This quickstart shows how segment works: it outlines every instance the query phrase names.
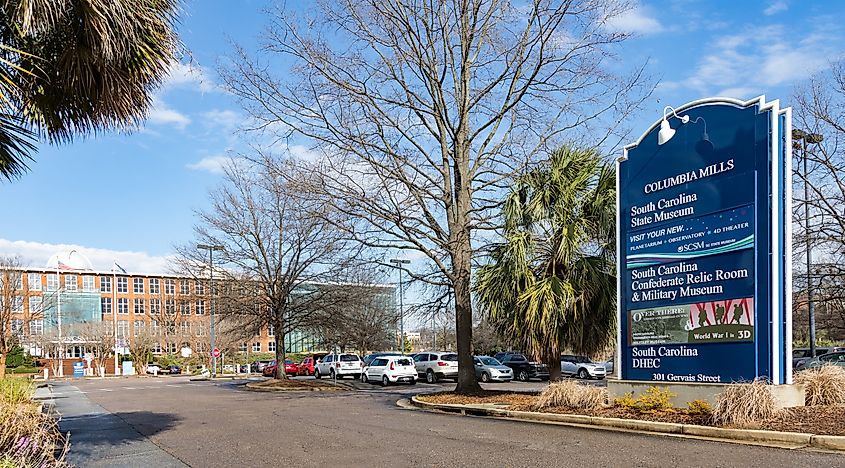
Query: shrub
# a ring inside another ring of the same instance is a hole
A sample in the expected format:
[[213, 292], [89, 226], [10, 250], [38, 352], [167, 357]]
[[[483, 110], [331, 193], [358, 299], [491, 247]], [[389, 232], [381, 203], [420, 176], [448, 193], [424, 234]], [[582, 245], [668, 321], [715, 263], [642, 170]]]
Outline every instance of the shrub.
[[806, 393], [805, 402], [806, 406], [825, 405], [833, 405], [845, 403], [845, 370], [841, 367], [833, 365], [826, 365], [816, 368], [803, 370], [795, 375], [795, 383], [804, 384]]
[[710, 416], [712, 413], [712, 407], [708, 402], [703, 400], [698, 399], [691, 401], [687, 402], [687, 413], [691, 415]]
[[588, 385], [584, 385], [572, 380], [567, 380], [550, 384], [538, 397], [536, 402], [534, 408], [538, 410], [551, 407], [562, 407], [574, 409], [594, 409], [605, 405], [607, 401], [607, 393], [606, 389]]
[[675, 411], [670, 399], [676, 395], [667, 389], [669, 388], [662, 388], [651, 386], [639, 398], [633, 399], [633, 393], [626, 394], [621, 398], [615, 400], [615, 404], [632, 412], [645, 414], [649, 413], [670, 412]]
[[758, 379], [749, 383], [736, 383], [726, 386], [724, 391], [717, 396], [716, 404], [713, 410], [713, 420], [715, 424], [725, 426], [731, 425], [742, 426], [769, 418], [775, 413], [775, 400], [765, 381]]
[[51, 417], [40, 412], [38, 407], [28, 402], [13, 404], [0, 400], [0, 462], [0, 466], [31, 467], [64, 467], [69, 466], [64, 460], [68, 447], [67, 441], [58, 429], [56, 421]]
[[33, 386], [30, 381], [20, 378], [5, 378], [0, 380], [0, 397], [2, 397], [2, 401], [12, 405], [24, 403], [30, 403], [33, 390]]

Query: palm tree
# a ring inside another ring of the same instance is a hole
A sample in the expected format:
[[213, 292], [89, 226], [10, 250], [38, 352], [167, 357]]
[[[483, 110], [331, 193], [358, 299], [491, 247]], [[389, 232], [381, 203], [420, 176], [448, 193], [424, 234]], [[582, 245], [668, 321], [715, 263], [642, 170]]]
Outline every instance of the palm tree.
[[488, 320], [504, 337], [527, 352], [550, 363], [552, 379], [560, 379], [560, 352], [571, 348], [575, 353], [591, 355], [606, 348], [611, 341], [615, 328], [616, 279], [615, 271], [615, 175], [613, 168], [602, 161], [597, 152], [566, 146], [554, 152], [546, 164], [520, 177], [505, 200], [503, 210], [505, 242], [492, 247], [489, 263], [480, 268], [476, 283], [476, 298], [488, 314]]
[[137, 125], [145, 116], [151, 104], [151, 93], [166, 76], [175, 57], [178, 41], [174, 30], [178, 0], [4, 0], [0, 6], [0, 136], [0, 175], [10, 180], [26, 171], [38, 138], [45, 138], [51, 143], [68, 142], [76, 135], [85, 135], [112, 128], [127, 129]]

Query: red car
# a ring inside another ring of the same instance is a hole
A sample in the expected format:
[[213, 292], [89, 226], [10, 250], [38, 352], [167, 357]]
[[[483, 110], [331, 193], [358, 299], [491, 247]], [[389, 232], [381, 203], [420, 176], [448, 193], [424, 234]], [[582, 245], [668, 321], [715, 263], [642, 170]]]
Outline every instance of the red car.
[[[286, 375], [290, 376], [294, 376], [298, 375], [299, 371], [299, 367], [296, 363], [289, 359], [285, 359], [285, 371]], [[274, 359], [271, 363], [266, 365], [262, 371], [262, 375], [270, 377], [274, 376], [276, 372], [277, 365]]]
[[309, 376], [314, 375], [315, 369], [315, 365], [319, 359], [325, 356], [325, 353], [319, 353], [303, 359], [299, 366], [299, 375], [304, 375]]

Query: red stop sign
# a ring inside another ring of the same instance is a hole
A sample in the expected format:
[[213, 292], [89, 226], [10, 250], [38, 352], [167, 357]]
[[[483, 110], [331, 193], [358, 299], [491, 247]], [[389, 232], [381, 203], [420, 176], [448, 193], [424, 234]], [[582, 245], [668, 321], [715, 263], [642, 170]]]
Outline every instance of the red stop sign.
[[218, 348], [214, 348], [211, 353], [212, 356], [216, 358], [220, 357], [221, 353], [220, 349]]

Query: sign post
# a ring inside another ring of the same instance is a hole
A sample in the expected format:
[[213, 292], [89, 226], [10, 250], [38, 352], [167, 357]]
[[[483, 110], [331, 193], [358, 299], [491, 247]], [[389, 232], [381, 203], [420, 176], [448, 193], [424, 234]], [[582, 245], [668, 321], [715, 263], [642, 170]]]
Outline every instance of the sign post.
[[664, 118], [653, 125], [636, 143], [628, 146], [617, 162], [618, 308], [617, 377], [623, 380], [675, 383], [726, 383], [764, 378], [774, 385], [791, 384], [791, 109], [780, 109], [778, 101], [768, 102], [762, 97], [747, 102], [723, 98], [704, 99], [664, 110]]

